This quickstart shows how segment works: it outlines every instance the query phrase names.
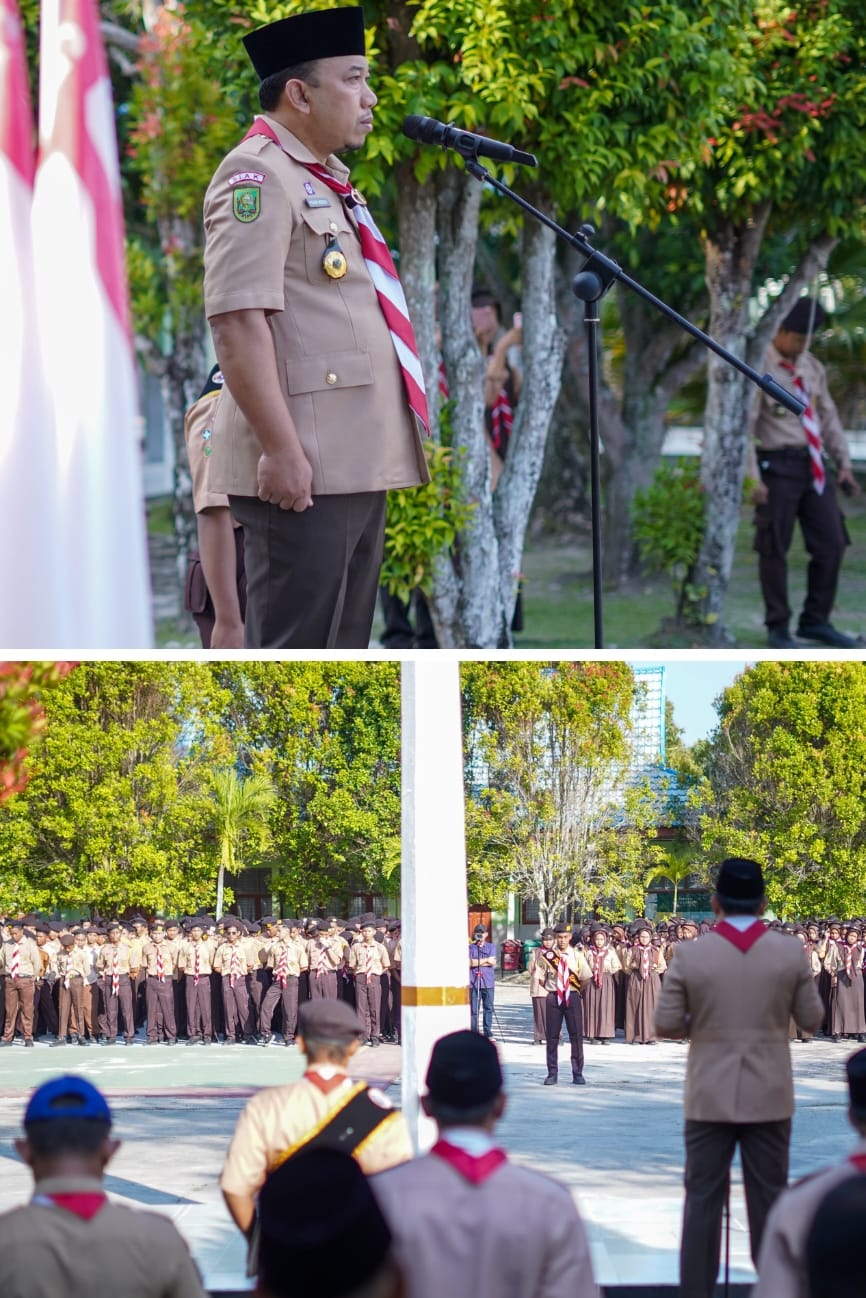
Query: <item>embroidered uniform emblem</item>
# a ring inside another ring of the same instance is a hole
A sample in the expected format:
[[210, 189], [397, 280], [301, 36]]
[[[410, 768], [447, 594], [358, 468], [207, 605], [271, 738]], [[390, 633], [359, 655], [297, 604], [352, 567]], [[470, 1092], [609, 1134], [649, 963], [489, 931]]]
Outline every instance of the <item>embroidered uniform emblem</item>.
[[228, 185], [233, 186], [239, 184], [262, 184], [266, 178], [264, 173], [254, 172], [240, 172], [229, 178]]
[[326, 275], [332, 279], [342, 279], [347, 273], [347, 262], [337, 239], [333, 238], [329, 243], [324, 254], [322, 264]]
[[236, 219], [244, 223], [249, 223], [257, 219], [261, 211], [261, 188], [256, 185], [250, 185], [233, 189], [232, 200], [233, 214]]
[[203, 453], [205, 457], [209, 457], [212, 453], [212, 429], [207, 428], [202, 431], [202, 440], [204, 443]]
[[308, 181], [304, 182], [304, 191], [309, 195], [314, 195], [315, 191], [314, 187], [311, 182]]

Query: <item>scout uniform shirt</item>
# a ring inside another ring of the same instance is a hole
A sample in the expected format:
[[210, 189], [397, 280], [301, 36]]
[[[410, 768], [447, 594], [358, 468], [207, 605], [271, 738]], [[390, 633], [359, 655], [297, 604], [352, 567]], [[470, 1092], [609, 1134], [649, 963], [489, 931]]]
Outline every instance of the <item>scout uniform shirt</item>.
[[[765, 359], [768, 374], [788, 391], [793, 393], [793, 380], [795, 375], [802, 378], [809, 396], [809, 403], [819, 423], [822, 446], [833, 461], [838, 471], [851, 470], [850, 452], [842, 425], [828, 389], [825, 367], [806, 350], [793, 363], [794, 373], [784, 367], [785, 359], [772, 344]], [[756, 395], [751, 420], [751, 435], [748, 442], [746, 475], [755, 480], [759, 479], [758, 463], [761, 450], [808, 449], [801, 417], [790, 412], [761, 390]]]
[[0, 968], [5, 972], [7, 977], [11, 977], [15, 963], [14, 959], [17, 954], [17, 977], [42, 977], [42, 955], [38, 946], [34, 939], [23, 936], [20, 941], [16, 942], [11, 939], [5, 942], [0, 950]]
[[[213, 177], [204, 199], [205, 253], [204, 295], [207, 318], [243, 309], [264, 309], [274, 343], [280, 386], [313, 474], [312, 495], [359, 493], [414, 486], [430, 481], [418, 426], [408, 406], [402, 374], [392, 340], [362, 253], [356, 224], [340, 198], [305, 167], [319, 160], [292, 134], [271, 117], [266, 119], [280, 144], [260, 134], [245, 140], [227, 155]], [[257, 497], [257, 467], [262, 448], [253, 428], [245, 421], [226, 384], [214, 420], [209, 481], [211, 491]], [[335, 237], [346, 262], [343, 278], [329, 278], [322, 262]], [[332, 155], [325, 165], [337, 180], [346, 182], [347, 168]]]
[[[576, 975], [581, 989], [592, 979], [592, 971], [586, 957], [577, 949], [569, 946], [564, 953], [555, 947], [549, 949], [540, 947], [536, 952], [537, 958], [539, 985], [549, 993], [556, 991], [557, 969], [562, 956], [566, 955], [569, 972]], [[557, 957], [554, 963], [544, 952], [548, 950]], [[572, 986], [572, 995], [577, 994], [577, 990]]]
[[178, 959], [178, 951], [177, 944], [172, 941], [163, 940], [160, 944], [150, 941], [143, 944], [142, 959], [143, 965], [148, 976], [157, 976], [161, 974], [166, 981], [174, 980]]
[[57, 968], [58, 976], [63, 985], [68, 987], [70, 979], [75, 976], [81, 976], [83, 980], [87, 982], [91, 981], [91, 958], [87, 947], [74, 945], [68, 948], [63, 949], [57, 959]]
[[306, 948], [311, 980], [318, 971], [327, 972], [337, 970], [342, 966], [344, 959], [344, 945], [338, 938], [332, 938], [324, 935], [310, 940], [306, 943]]
[[215, 942], [209, 938], [203, 938], [197, 941], [191, 938], [182, 943], [178, 955], [178, 967], [181, 972], [191, 976], [198, 974], [199, 977], [209, 975], [213, 970], [213, 960], [217, 947]]
[[234, 945], [226, 939], [218, 947], [213, 957], [213, 971], [222, 975], [232, 975], [236, 977], [245, 977], [257, 964], [251, 966], [249, 959], [249, 953], [240, 938]]
[[305, 942], [287, 937], [275, 939], [269, 948], [267, 961], [268, 967], [276, 974], [280, 971], [287, 976], [298, 976], [301, 971], [309, 968], [309, 961]]
[[100, 973], [110, 976], [114, 969], [115, 953], [117, 956], [117, 971], [120, 976], [138, 972], [138, 966], [133, 962], [135, 957], [130, 945], [127, 941], [123, 940], [116, 944], [108, 942], [100, 948], [97, 958], [97, 968]]
[[362, 942], [353, 944], [350, 950], [349, 959], [349, 966], [356, 975], [380, 975], [392, 967], [387, 950], [383, 944], [374, 940], [370, 943]]

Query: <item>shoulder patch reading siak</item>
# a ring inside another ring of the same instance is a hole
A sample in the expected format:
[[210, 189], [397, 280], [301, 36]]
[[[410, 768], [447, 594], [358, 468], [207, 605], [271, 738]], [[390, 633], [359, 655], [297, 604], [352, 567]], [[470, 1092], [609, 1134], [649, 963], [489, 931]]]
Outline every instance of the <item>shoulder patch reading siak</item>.
[[261, 189], [257, 184], [234, 188], [232, 195], [233, 214], [238, 221], [245, 223], [249, 223], [257, 219], [261, 211]]
[[228, 179], [228, 185], [232, 186], [249, 183], [262, 184], [266, 178], [264, 173], [252, 171], [237, 173]]

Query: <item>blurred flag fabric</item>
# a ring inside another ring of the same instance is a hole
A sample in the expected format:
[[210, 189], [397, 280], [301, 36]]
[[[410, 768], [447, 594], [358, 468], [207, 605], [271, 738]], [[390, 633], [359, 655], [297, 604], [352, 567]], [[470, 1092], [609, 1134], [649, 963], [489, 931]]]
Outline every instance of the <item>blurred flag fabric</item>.
[[0, 295], [5, 319], [0, 356], [0, 513], [5, 552], [0, 558], [0, 645], [9, 650], [55, 646], [60, 589], [58, 568], [59, 539], [54, 533], [57, 517], [54, 431], [42, 376], [35, 306], [31, 236], [31, 211], [35, 162], [35, 132], [25, 52], [24, 35], [16, 0], [0, 0]]
[[111, 88], [100, 32], [96, 0], [42, 0], [39, 63], [39, 155], [34, 189], [32, 226], [35, 292], [41, 349], [56, 438], [57, 518], [51, 523], [58, 533], [61, 596], [51, 645], [66, 649], [145, 649], [153, 645], [143, 492], [141, 477], [136, 376], [125, 275], [122, 200]]

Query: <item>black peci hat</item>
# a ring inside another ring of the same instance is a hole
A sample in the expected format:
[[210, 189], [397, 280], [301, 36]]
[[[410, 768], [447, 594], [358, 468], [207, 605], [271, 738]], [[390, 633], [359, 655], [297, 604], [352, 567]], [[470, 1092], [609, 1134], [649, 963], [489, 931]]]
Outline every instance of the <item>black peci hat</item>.
[[763, 875], [760, 865], [755, 861], [748, 858], [731, 857], [723, 861], [716, 882], [716, 892], [719, 896], [738, 901], [756, 901], [762, 899], [765, 892]]
[[442, 1037], [434, 1044], [426, 1076], [426, 1085], [433, 1100], [457, 1109], [471, 1109], [490, 1101], [502, 1090], [503, 1078], [497, 1050], [491, 1041], [480, 1034], [469, 1030], [461, 1030]]
[[243, 43], [260, 81], [297, 65], [325, 58], [365, 54], [363, 9], [353, 6], [302, 13], [270, 23], [253, 31], [243, 38]]
[[825, 312], [818, 303], [808, 296], [800, 298], [782, 321], [781, 328], [794, 333], [806, 335], [821, 327], [825, 320]]

